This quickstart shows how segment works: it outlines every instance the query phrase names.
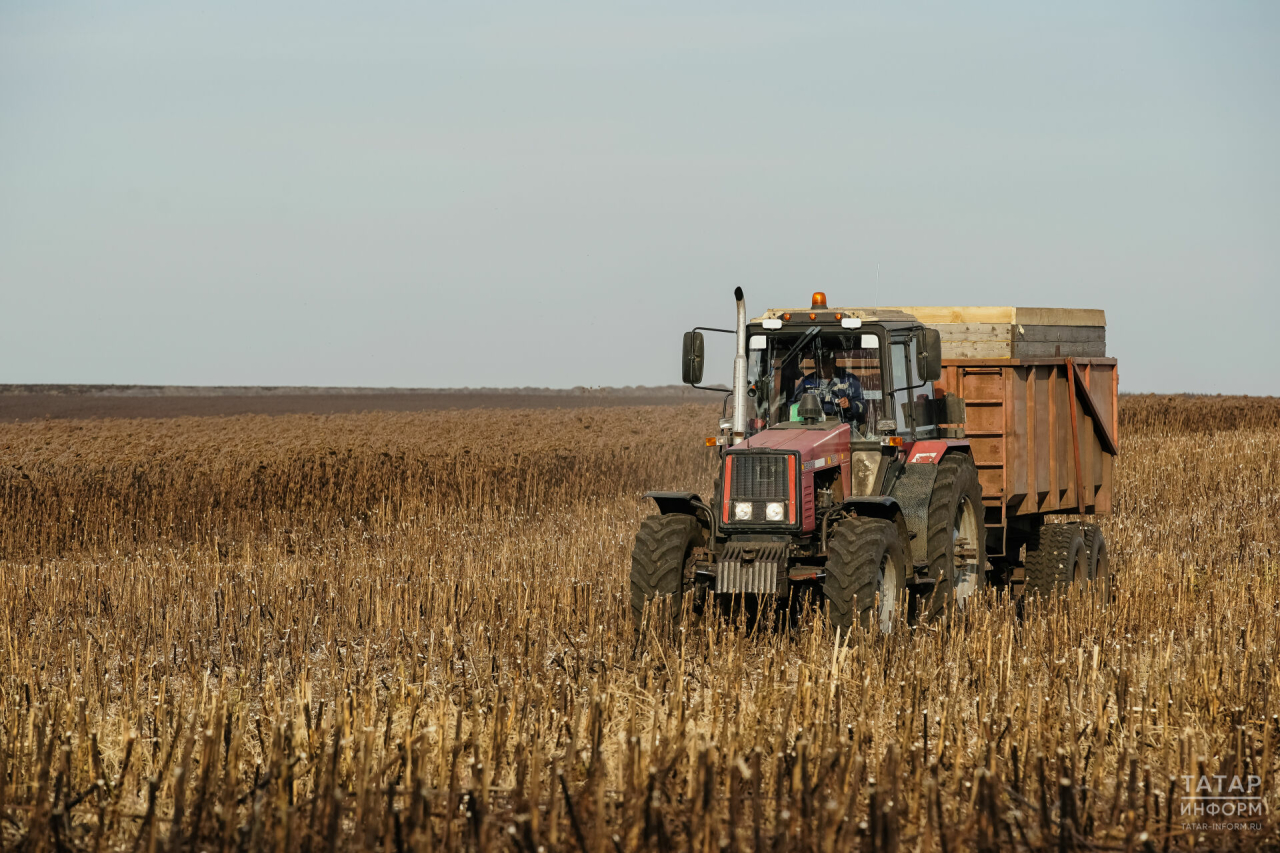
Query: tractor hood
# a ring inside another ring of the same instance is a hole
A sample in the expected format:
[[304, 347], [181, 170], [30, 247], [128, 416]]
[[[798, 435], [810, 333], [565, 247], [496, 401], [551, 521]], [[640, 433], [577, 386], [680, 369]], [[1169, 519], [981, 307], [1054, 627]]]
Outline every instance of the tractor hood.
[[773, 451], [796, 454], [800, 461], [799, 484], [799, 526], [802, 531], [814, 531], [816, 523], [814, 500], [814, 474], [833, 467], [846, 469], [842, 474], [846, 494], [848, 493], [847, 468], [850, 458], [850, 445], [851, 433], [849, 425], [835, 422], [802, 428], [798, 425], [773, 427], [756, 434], [733, 447], [729, 452], [729, 456]]
[[814, 457], [848, 450], [851, 436], [850, 427], [846, 424], [834, 421], [801, 428], [799, 424], [773, 427], [757, 433], [734, 447], [733, 451], [770, 449], [800, 453], [802, 461], [808, 461]]

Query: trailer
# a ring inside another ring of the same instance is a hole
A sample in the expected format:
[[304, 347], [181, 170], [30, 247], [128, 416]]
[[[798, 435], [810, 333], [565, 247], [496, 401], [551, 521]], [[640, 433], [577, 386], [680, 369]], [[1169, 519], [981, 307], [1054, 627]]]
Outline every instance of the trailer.
[[1113, 467], [1119, 448], [1117, 359], [1105, 357], [1105, 314], [1102, 310], [1000, 307], [908, 307], [897, 309], [940, 331], [942, 375], [934, 384], [934, 393], [951, 394], [963, 403], [963, 423], [953, 424], [951, 435], [968, 440], [982, 485], [988, 557], [998, 562], [1014, 558], [1046, 515], [1109, 514], [1112, 509]]

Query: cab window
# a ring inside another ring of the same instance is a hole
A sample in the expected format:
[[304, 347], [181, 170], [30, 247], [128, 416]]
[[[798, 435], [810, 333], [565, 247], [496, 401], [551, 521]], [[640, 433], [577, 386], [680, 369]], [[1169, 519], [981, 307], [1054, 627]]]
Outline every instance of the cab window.
[[917, 417], [917, 413], [921, 408], [917, 403], [929, 400], [932, 396], [932, 382], [916, 382], [914, 375], [917, 351], [917, 338], [913, 335], [905, 338], [895, 338], [891, 345], [891, 373], [894, 399], [893, 414], [900, 435], [922, 438], [932, 437], [936, 432], [936, 427]]
[[748, 381], [755, 407], [749, 418], [748, 432], [753, 433], [772, 425], [797, 420], [799, 398], [806, 392], [814, 392], [823, 408], [823, 420], [837, 419], [849, 424], [856, 433], [870, 437], [876, 436], [878, 420], [888, 417], [882, 375], [881, 357], [883, 338], [871, 331], [825, 332], [812, 328], [779, 334], [753, 334], [749, 339]]

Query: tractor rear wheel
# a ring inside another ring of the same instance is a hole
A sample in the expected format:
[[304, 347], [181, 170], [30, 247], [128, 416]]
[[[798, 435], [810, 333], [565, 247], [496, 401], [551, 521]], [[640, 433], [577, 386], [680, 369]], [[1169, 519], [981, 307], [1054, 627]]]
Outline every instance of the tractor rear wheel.
[[900, 603], [905, 595], [907, 562], [903, 544], [893, 523], [886, 520], [854, 517], [838, 523], [828, 541], [828, 555], [823, 590], [830, 607], [830, 622], [847, 634], [856, 620], [864, 628], [890, 633], [897, 618]]
[[679, 622], [686, 565], [691, 558], [692, 549], [703, 545], [705, 541], [703, 528], [694, 517], [680, 514], [649, 516], [641, 525], [633, 547], [630, 580], [631, 609], [638, 629], [647, 602], [663, 596], [669, 599], [667, 605], [671, 623]]
[[947, 454], [939, 464], [929, 507], [927, 553], [929, 564], [929, 576], [936, 582], [928, 601], [926, 613], [930, 619], [938, 617], [949, 607], [962, 607], [969, 597], [980, 590], [984, 584], [986, 557], [985, 546], [986, 536], [981, 487], [976, 466], [971, 456], [963, 453]]
[[1080, 526], [1075, 524], [1048, 524], [1041, 527], [1028, 543], [1025, 564], [1026, 579], [1025, 594], [1029, 596], [1037, 593], [1044, 597], [1064, 594], [1070, 585], [1083, 585], [1089, 578], [1089, 550]]
[[1088, 579], [1095, 587], [1095, 592], [1100, 595], [1104, 605], [1111, 602], [1113, 587], [1113, 576], [1104, 535], [1099, 527], [1093, 524], [1084, 524], [1080, 526], [1087, 551]]

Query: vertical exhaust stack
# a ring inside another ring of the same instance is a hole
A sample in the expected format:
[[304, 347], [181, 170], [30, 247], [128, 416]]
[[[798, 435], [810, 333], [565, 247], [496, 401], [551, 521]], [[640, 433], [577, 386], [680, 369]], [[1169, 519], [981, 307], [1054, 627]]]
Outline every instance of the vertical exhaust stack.
[[736, 444], [744, 439], [747, 425], [747, 400], [746, 311], [743, 291], [741, 287], [736, 287], [734, 293], [737, 304], [736, 345], [733, 380], [733, 395], [734, 399], [731, 444]]

